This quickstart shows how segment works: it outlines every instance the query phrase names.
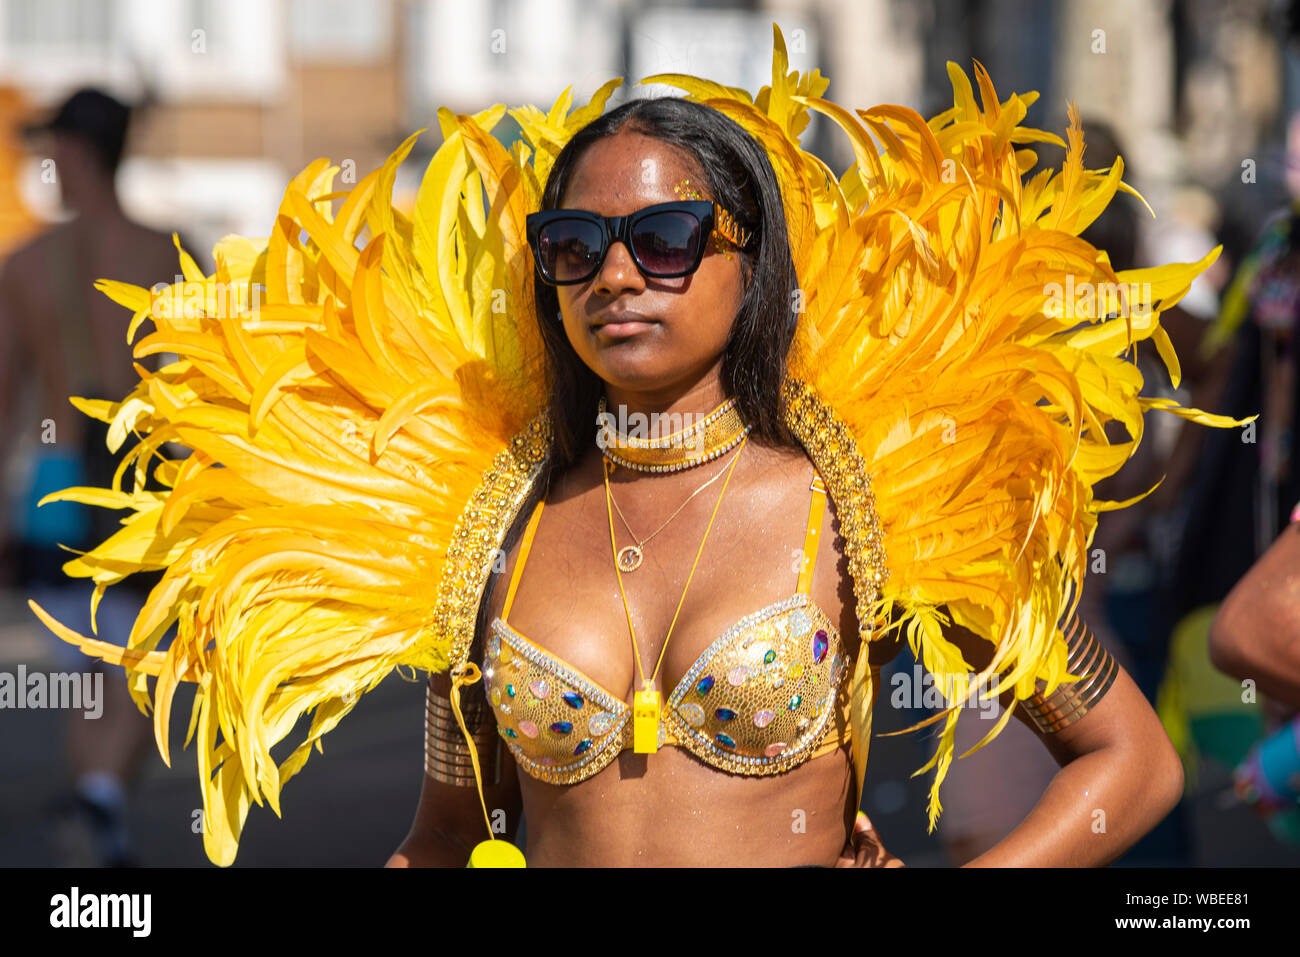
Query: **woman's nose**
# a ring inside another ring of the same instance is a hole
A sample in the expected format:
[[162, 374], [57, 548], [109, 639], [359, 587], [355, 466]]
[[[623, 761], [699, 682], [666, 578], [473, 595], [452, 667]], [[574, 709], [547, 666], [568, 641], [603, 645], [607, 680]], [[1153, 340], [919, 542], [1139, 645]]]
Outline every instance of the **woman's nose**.
[[595, 281], [595, 290], [606, 293], [628, 288], [644, 287], [644, 278], [632, 257], [629, 248], [621, 241], [616, 240], [611, 243]]

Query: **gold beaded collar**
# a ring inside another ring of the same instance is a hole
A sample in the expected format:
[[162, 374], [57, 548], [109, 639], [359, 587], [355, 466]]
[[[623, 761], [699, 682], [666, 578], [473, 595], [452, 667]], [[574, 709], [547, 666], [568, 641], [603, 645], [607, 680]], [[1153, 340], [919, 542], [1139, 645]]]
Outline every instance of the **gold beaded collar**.
[[733, 448], [753, 428], [741, 419], [734, 397], [726, 400], [695, 424], [662, 437], [641, 438], [630, 435], [618, 428], [613, 414], [607, 411], [606, 398], [602, 395], [599, 402], [597, 421], [597, 442], [606, 458], [618, 465], [645, 472], [672, 472], [709, 462]]

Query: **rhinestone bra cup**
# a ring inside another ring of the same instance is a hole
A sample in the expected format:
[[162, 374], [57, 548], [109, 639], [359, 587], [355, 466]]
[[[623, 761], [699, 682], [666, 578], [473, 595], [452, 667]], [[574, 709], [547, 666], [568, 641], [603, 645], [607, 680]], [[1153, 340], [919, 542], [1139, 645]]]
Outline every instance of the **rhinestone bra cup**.
[[[681, 679], [660, 714], [659, 745], [677, 744], [719, 770], [752, 775], [778, 773], [802, 763], [817, 746], [831, 721], [847, 667], [838, 632], [823, 611], [806, 594], [798, 593], [743, 618], [724, 632]], [[574, 784], [599, 772], [632, 743], [631, 705], [534, 644], [497, 617], [493, 622], [483, 669], [489, 699], [497, 715], [499, 730], [521, 767], [531, 776], [557, 784]]]
[[[832, 749], [847, 738], [846, 720], [831, 727], [833, 719], [847, 710], [847, 693], [841, 686], [849, 669], [837, 628], [809, 593], [826, 497], [820, 478], [814, 480], [803, 552], [806, 557], [796, 593], [743, 617], [714, 640], [676, 685], [660, 714], [657, 743], [685, 748], [711, 766], [733, 773], [755, 775], [784, 772], [825, 749], [824, 737]], [[519, 764], [531, 776], [556, 784], [574, 784], [598, 773], [633, 743], [631, 705], [528, 639], [506, 621], [543, 503], [539, 503], [526, 531], [501, 617], [493, 619], [482, 669], [487, 694], [498, 720], [498, 729]]]

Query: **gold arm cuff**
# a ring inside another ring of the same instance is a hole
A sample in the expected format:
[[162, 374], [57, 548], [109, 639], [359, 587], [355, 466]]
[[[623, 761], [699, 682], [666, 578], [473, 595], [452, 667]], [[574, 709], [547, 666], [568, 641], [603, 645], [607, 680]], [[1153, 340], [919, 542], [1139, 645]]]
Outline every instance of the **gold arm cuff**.
[[1067, 640], [1068, 654], [1068, 672], [1084, 676], [1077, 681], [1062, 684], [1048, 697], [1036, 692], [1020, 704], [1042, 733], [1056, 733], [1073, 724], [1086, 715], [1109, 690], [1118, 672], [1118, 664], [1082, 620], [1076, 619], [1073, 636]]
[[[426, 691], [425, 766], [426, 776], [450, 786], [474, 788], [476, 784], [469, 746], [457, 722], [448, 698], [437, 695], [430, 686]], [[480, 695], [466, 694], [462, 700], [462, 711], [476, 750], [483, 763], [484, 785], [489, 786], [500, 783], [502, 767], [501, 741], [495, 727], [495, 719], [485, 699]]]

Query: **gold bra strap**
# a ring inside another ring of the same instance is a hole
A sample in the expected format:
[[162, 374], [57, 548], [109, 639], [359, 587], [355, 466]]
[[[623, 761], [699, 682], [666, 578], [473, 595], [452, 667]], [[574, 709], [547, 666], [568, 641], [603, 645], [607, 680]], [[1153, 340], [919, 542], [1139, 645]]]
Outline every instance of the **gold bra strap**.
[[523, 537], [519, 554], [514, 567], [501, 617], [502, 621], [506, 623], [510, 611], [522, 569], [526, 561], [540, 517], [545, 500], [541, 499], [538, 503], [531, 517]]
[[826, 499], [826, 488], [820, 476], [815, 474], [810, 486], [813, 492], [810, 503], [808, 521], [803, 548], [803, 563], [797, 587], [799, 593], [809, 594], [818, 552], [819, 536]]

